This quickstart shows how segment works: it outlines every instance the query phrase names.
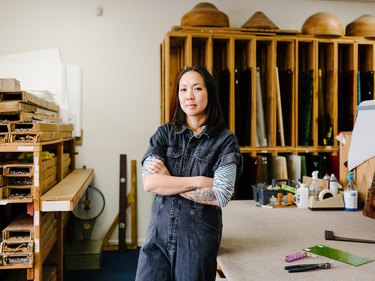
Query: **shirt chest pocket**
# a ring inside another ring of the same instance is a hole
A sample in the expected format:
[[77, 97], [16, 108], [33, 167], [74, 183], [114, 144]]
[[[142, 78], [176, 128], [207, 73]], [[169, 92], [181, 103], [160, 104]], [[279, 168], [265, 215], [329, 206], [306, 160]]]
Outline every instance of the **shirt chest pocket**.
[[199, 175], [213, 177], [215, 169], [218, 167], [216, 167], [217, 159], [217, 152], [214, 151], [208, 148], [198, 148], [195, 153], [194, 158], [195, 159], [194, 164], [192, 168], [192, 173], [196, 175]]
[[169, 148], [168, 148], [166, 153], [167, 159], [167, 168], [171, 175], [175, 176], [179, 176], [179, 172], [182, 161], [182, 149], [174, 148], [175, 147], [171, 147]]
[[185, 155], [186, 159], [182, 159], [183, 155], [183, 150], [175, 147], [171, 147], [167, 149], [166, 157], [167, 155], [167, 166], [168, 170], [172, 175], [177, 176], [204, 176], [213, 177], [216, 163], [217, 153], [207, 148], [197, 148], [194, 153]]

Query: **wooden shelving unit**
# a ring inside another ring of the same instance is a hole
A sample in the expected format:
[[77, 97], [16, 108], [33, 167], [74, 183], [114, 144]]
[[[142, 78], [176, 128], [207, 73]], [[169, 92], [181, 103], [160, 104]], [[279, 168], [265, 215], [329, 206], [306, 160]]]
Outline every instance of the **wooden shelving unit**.
[[[176, 106], [175, 82], [179, 71], [188, 66], [205, 66], [218, 82], [220, 92], [226, 95], [223, 99], [222, 106], [229, 129], [236, 134], [240, 141], [242, 154], [254, 159], [261, 154], [275, 156], [282, 155], [338, 155], [339, 145], [335, 138], [340, 131], [348, 131], [354, 124], [356, 107], [358, 100], [357, 73], [374, 72], [374, 40], [360, 37], [317, 37], [290, 32], [280, 33], [251, 32], [245, 29], [174, 27], [166, 35], [161, 44], [161, 124], [171, 120]], [[248, 105], [244, 107], [243, 102], [238, 94], [239, 73], [248, 70]], [[261, 88], [264, 119], [264, 139], [259, 138], [260, 99], [257, 94]], [[245, 182], [247, 190], [255, 183], [247, 170], [243, 173], [250, 179]], [[311, 99], [307, 100], [302, 94], [309, 85], [311, 89]], [[310, 126], [303, 128], [306, 118], [310, 120]], [[242, 103], [242, 115], [239, 115], [238, 102]], [[305, 110], [307, 102], [311, 102], [310, 111]], [[282, 119], [279, 114], [279, 106], [282, 107]], [[374, 84], [373, 79], [369, 86], [373, 90]], [[280, 130], [283, 126], [283, 140]], [[311, 85], [305, 82], [311, 79]], [[222, 81], [228, 81], [227, 85]], [[281, 103], [277, 102], [280, 97]]]
[[[33, 244], [33, 264], [26, 266], [21, 266], [17, 265], [9, 266], [0, 266], [0, 270], [10, 270], [24, 268], [27, 272], [27, 279], [36, 281], [47, 280], [63, 281], [63, 230], [69, 213], [74, 207], [90, 183], [93, 177], [93, 169], [75, 169], [75, 142], [74, 138], [66, 138], [46, 142], [34, 143], [4, 143], [0, 144], [0, 154], [6, 159], [16, 159], [23, 152], [32, 153], [32, 161], [33, 170], [32, 179], [31, 198], [10, 198], [6, 196], [0, 200], [0, 204], [7, 214], [13, 213], [12, 206], [19, 206], [15, 212], [27, 210], [31, 219], [31, 233]], [[43, 184], [49, 176], [41, 167], [43, 167], [43, 154], [47, 152], [52, 153], [56, 156], [55, 173], [55, 180], [48, 186]], [[53, 248], [56, 248], [56, 254], [53, 262], [55, 266], [43, 265]], [[62, 208], [58, 201], [64, 200], [69, 202], [69, 207]], [[8, 219], [11, 220], [11, 215], [10, 218], [2, 218], [1, 225], [9, 225]], [[50, 200], [54, 200], [55, 204], [51, 204]], [[49, 207], [43, 208], [46, 203]]]

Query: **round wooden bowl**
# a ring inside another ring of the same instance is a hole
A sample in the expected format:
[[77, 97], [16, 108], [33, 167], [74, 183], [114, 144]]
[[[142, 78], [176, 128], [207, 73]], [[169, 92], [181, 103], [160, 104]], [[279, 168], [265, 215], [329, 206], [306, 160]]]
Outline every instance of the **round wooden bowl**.
[[354, 36], [371, 37], [375, 37], [375, 17], [370, 15], [362, 15], [362, 16], [356, 19], [350, 23], [346, 26], [346, 35], [349, 36]]
[[197, 4], [192, 10], [183, 15], [181, 22], [181, 26], [204, 27], [229, 27], [229, 19], [227, 15], [216, 8], [216, 6], [211, 3], [206, 2], [202, 2]]
[[311, 15], [304, 23], [302, 27], [302, 33], [305, 34], [313, 35], [336, 36], [344, 36], [344, 28], [341, 22], [338, 17], [330, 13], [324, 12], [318, 12], [318, 13]]

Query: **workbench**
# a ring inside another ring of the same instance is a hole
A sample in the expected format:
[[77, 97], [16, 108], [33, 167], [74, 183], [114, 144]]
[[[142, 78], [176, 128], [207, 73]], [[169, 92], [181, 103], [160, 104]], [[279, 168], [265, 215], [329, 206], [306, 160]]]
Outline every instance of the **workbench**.
[[[357, 267], [321, 256], [305, 258], [289, 263], [282, 259], [287, 255], [302, 251], [302, 249], [321, 244], [367, 258], [375, 259], [375, 244], [325, 240], [325, 230], [332, 230], [335, 236], [375, 240], [375, 220], [362, 215], [362, 211], [351, 212], [345, 211], [321, 211], [293, 208], [271, 208], [257, 207], [255, 200], [232, 200], [223, 210], [223, 235], [218, 257], [218, 265], [225, 275], [228, 281], [270, 280], [274, 281], [301, 280], [307, 281], [312, 280], [327, 281], [338, 280], [342, 281], [349, 280], [375, 280], [375, 261]], [[306, 263], [323, 263], [333, 260], [334, 266], [330, 269], [320, 269], [306, 272], [288, 273], [283, 266]]]

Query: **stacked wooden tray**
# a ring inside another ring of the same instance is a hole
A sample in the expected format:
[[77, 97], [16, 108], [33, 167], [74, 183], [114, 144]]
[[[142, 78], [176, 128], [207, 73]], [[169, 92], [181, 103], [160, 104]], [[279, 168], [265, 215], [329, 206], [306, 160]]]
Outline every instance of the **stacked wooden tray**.
[[[34, 173], [34, 164], [31, 162], [26, 163], [21, 160], [17, 160], [4, 164], [0, 166], [0, 185], [1, 199], [28, 199], [33, 197], [33, 189], [35, 184]], [[43, 194], [57, 183], [57, 159], [55, 155], [47, 152], [43, 152], [42, 157], [47, 157], [43, 159], [39, 168], [39, 181], [40, 192]], [[69, 169], [68, 165], [64, 170], [64, 171]], [[48, 157], [43, 155], [48, 153]], [[29, 156], [23, 156], [27, 158]], [[68, 161], [69, 165], [70, 161]]]
[[55, 140], [61, 139], [72, 138], [73, 124], [54, 123], [50, 123], [31, 121], [25, 121], [23, 122], [12, 122], [9, 126], [9, 135], [7, 141], [11, 143], [36, 143]]
[[3, 196], [5, 198], [10, 198], [14, 197], [21, 198], [32, 198], [33, 176], [34, 173], [33, 168], [33, 164], [17, 163], [10, 163], [3, 166], [3, 174], [5, 181]]
[[[59, 110], [59, 106], [55, 103], [50, 101], [35, 94], [25, 91], [0, 91], [0, 121], [4, 122], [7, 121], [30, 121], [34, 114], [40, 118], [42, 117], [48, 120], [53, 121], [57, 121], [56, 119], [58, 115]], [[21, 113], [30, 113], [28, 114], [19, 114]]]
[[59, 108], [57, 104], [30, 92], [22, 91], [0, 91], [0, 143], [37, 143], [69, 138], [73, 137], [73, 124], [64, 124], [58, 116]]
[[0, 267], [7, 268], [31, 268], [33, 265], [34, 254], [33, 227], [33, 222], [32, 217], [26, 214], [21, 214], [11, 223], [7, 227], [3, 229], [2, 234], [2, 241], [0, 244]]

